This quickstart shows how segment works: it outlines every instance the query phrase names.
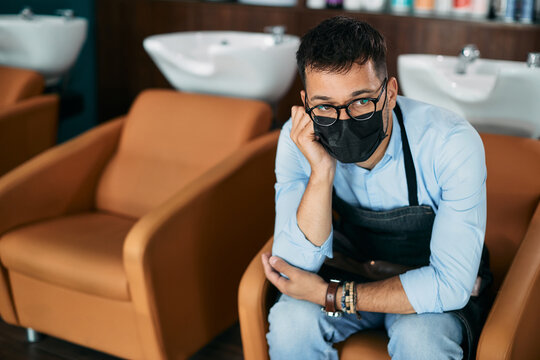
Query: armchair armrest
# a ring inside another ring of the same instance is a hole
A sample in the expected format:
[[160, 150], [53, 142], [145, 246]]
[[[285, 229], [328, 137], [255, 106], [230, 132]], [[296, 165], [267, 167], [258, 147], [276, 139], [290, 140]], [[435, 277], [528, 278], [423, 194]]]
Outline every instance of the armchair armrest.
[[102, 169], [115, 150], [123, 122], [120, 118], [95, 128], [76, 138], [63, 144], [50, 149], [28, 161], [0, 178], [0, 235], [12, 228], [30, 222], [74, 212], [89, 209], [93, 206], [94, 189]]
[[241, 335], [245, 360], [264, 360], [269, 358], [266, 337], [266, 333], [268, 330], [268, 308], [271, 306], [269, 296], [278, 290], [270, 291], [274, 286], [266, 279], [261, 259], [261, 254], [265, 252], [272, 252], [273, 236], [252, 260], [245, 272], [241, 280], [238, 295], [238, 301]]
[[241, 275], [252, 257], [273, 231], [274, 213], [274, 163], [279, 132], [276, 131], [260, 137], [243, 146], [232, 155], [178, 192], [173, 198], [139, 220], [127, 237], [124, 247], [124, 264], [132, 297], [138, 318], [140, 337], [147, 358], [181, 358], [189, 356], [212, 338], [232, 324], [237, 317], [236, 294]]
[[497, 296], [481, 335], [477, 353], [477, 359], [482, 360], [537, 359], [540, 352], [540, 341], [538, 341], [538, 328], [540, 320], [540, 203], [536, 209], [527, 231]]
[[37, 96], [0, 109], [0, 176], [27, 160], [55, 144], [58, 119], [58, 104], [59, 100], [57, 95], [46, 95], [42, 96]]

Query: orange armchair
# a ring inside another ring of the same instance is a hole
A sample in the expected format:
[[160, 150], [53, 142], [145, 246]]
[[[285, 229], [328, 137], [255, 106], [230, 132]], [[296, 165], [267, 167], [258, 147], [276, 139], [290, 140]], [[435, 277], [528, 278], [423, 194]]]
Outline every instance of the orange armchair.
[[58, 95], [41, 95], [44, 88], [44, 78], [36, 72], [29, 70], [0, 66], [0, 176], [27, 160], [55, 144], [58, 119]]
[[29, 328], [121, 357], [133, 359], [185, 359], [237, 319], [235, 292], [242, 273], [252, 257], [272, 232], [274, 212], [273, 201], [273, 171], [278, 132], [267, 133], [271, 123], [271, 111], [268, 105], [257, 101], [181, 93], [168, 90], [151, 90], [143, 93], [137, 98], [128, 115], [106, 123], [29, 161], [0, 179], [0, 314], [6, 322]]
[[[493, 294], [495, 301], [481, 335], [477, 353], [477, 360], [537, 360], [540, 353], [540, 343], [537, 337], [540, 319], [540, 142], [536, 140], [498, 135], [482, 134], [486, 155], [488, 173], [487, 188], [488, 219], [485, 241], [490, 251], [490, 264], [494, 275]], [[268, 330], [267, 315], [276, 298], [277, 291], [265, 278], [260, 258], [262, 252], [271, 251], [272, 238], [254, 258], [244, 274], [239, 287], [239, 315], [245, 360], [263, 360], [269, 358], [265, 335]], [[389, 359], [387, 348], [388, 339], [384, 331], [375, 330], [358, 333], [337, 346], [342, 360], [360, 359], [365, 360], [376, 360]]]

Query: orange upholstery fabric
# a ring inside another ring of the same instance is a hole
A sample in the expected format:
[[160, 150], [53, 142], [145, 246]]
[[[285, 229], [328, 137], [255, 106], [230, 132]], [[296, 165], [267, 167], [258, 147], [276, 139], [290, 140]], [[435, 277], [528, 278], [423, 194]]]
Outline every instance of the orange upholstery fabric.
[[[478, 360], [510, 360], [537, 359], [540, 352], [540, 343], [537, 338], [540, 319], [540, 244], [540, 141], [531, 139], [497, 135], [481, 134], [484, 143], [488, 173], [487, 186], [487, 225], [485, 241], [490, 251], [491, 266], [495, 279], [492, 291], [496, 295], [495, 302], [482, 332], [477, 354]], [[267, 316], [269, 309], [275, 300], [274, 289], [265, 279], [260, 257], [260, 253], [271, 250], [271, 238], [257, 256], [255, 256], [244, 274], [239, 288], [239, 313], [245, 360], [259, 360], [268, 359], [268, 348], [265, 335], [268, 330]], [[388, 340], [384, 332], [359, 332], [338, 346], [341, 360], [361, 359], [384, 360], [388, 359], [386, 344]]]
[[491, 265], [495, 278], [495, 288], [498, 292], [480, 339], [477, 358], [483, 360], [538, 359], [540, 355], [540, 344], [538, 337], [540, 318], [540, 147], [539, 140], [489, 135], [482, 135], [486, 149], [488, 173], [487, 187], [488, 191], [488, 221], [486, 235], [486, 241], [491, 253]]
[[118, 300], [92, 295], [42, 281], [11, 271], [10, 276], [14, 300], [17, 306], [18, 325], [31, 328], [87, 347], [100, 349], [105, 352], [117, 354], [127, 359], [143, 359], [142, 343], [139, 338], [135, 311], [131, 302]]
[[486, 134], [481, 134], [486, 152], [486, 162], [488, 173], [487, 183], [488, 209], [488, 215], [485, 241], [490, 251], [490, 267], [494, 274], [494, 290], [499, 288], [526, 233], [534, 213], [538, 206], [540, 199], [540, 141], [534, 139]]
[[100, 213], [82, 213], [40, 222], [16, 229], [4, 235], [0, 244], [0, 256], [3, 265], [10, 270], [33, 278], [94, 295], [126, 301], [130, 299], [127, 281], [122, 262], [122, 252], [125, 237], [136, 220]]
[[340, 352], [340, 360], [353, 360], [357, 359], [368, 360], [390, 360], [390, 357], [387, 351], [388, 338], [384, 330], [368, 330], [360, 334], [356, 334], [346, 340], [345, 345]]
[[237, 303], [235, 291], [238, 287], [242, 273], [257, 250], [272, 233], [274, 215], [274, 163], [279, 132], [275, 131], [252, 141], [221, 163], [211, 169], [160, 207], [142, 218], [131, 231], [126, 240], [124, 261], [135, 307], [143, 324], [150, 320], [155, 322], [152, 333], [141, 334], [142, 341], [153, 341], [160, 342], [168, 358], [185, 358], [228, 327], [237, 319]]
[[102, 125], [87, 132], [72, 140], [55, 147], [39, 155], [19, 169], [0, 177], [0, 235], [18, 226], [54, 217], [92, 210], [94, 205], [95, 188], [105, 165], [110, 159], [116, 148], [118, 139], [123, 125], [123, 119], [121, 118]]
[[59, 101], [57, 95], [49, 95], [39, 96], [44, 90], [44, 78], [36, 72], [30, 70], [0, 66], [0, 176], [27, 160], [55, 144], [58, 119], [58, 105]]
[[[237, 318], [235, 293], [243, 270], [256, 251], [272, 232], [274, 213], [273, 172], [278, 132], [264, 134], [271, 122], [269, 105], [249, 100], [227, 99], [153, 89], [144, 93], [138, 98], [128, 116], [106, 123], [66, 143], [51, 149], [20, 166], [0, 179], [0, 315], [8, 322], [28, 327], [125, 358], [142, 359], [185, 359], [234, 322]], [[209, 128], [208, 136], [216, 141], [208, 143], [203, 126], [184, 141], [178, 134], [189, 130], [190, 117], [185, 117], [181, 110], [203, 100], [218, 103], [224, 111], [216, 128], [222, 126], [219, 136]], [[198, 175], [185, 180], [183, 164], [204, 155]], [[189, 160], [193, 143], [204, 144], [205, 155], [196, 151]], [[238, 126], [228, 127], [222, 124], [235, 123], [243, 118]]]
[[22, 100], [38, 95], [42, 93], [45, 85], [44, 78], [37, 72], [30, 70], [4, 66], [0, 66], [0, 109], [9, 105], [14, 104]]
[[56, 140], [58, 117], [58, 95], [44, 95], [34, 97], [9, 106], [0, 107], [0, 176], [41, 152], [51, 147], [55, 144]]
[[242, 144], [266, 131], [270, 126], [271, 115], [269, 107], [265, 103], [236, 99], [185, 93], [180, 96], [174, 91], [164, 90], [157, 90], [142, 93], [135, 102], [127, 117], [118, 151], [104, 172], [97, 191], [97, 208], [134, 217], [140, 217], [162, 202], [205, 171], [229, 155]]
[[[87, 211], [93, 208], [95, 186], [105, 163], [111, 156], [116, 147], [117, 142], [123, 121], [118, 119], [91, 130], [73, 140], [55, 147], [37, 156], [30, 161], [0, 178], [0, 243], [3, 234], [19, 226], [54, 217], [71, 214], [82, 211]], [[7, 271], [4, 266], [0, 266], [0, 314], [5, 321], [14, 324], [18, 323]]]
[[478, 350], [478, 360], [508, 360], [512, 359], [527, 360], [537, 360], [540, 353], [540, 343], [538, 339], [538, 328], [540, 320], [540, 206], [538, 206], [525, 237], [522, 242], [502, 285], [498, 293], [481, 335]]

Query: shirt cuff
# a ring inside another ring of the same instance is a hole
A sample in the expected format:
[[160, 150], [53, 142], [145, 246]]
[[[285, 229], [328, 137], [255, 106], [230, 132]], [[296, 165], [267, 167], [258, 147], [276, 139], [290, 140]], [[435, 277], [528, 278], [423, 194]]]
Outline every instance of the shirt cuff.
[[320, 246], [316, 246], [307, 239], [298, 226], [295, 218], [288, 226], [289, 231], [283, 230], [276, 234], [275, 233], [272, 254], [281, 258], [290, 264], [301, 269], [312, 272], [318, 272], [327, 257], [332, 257], [333, 233], [333, 228], [324, 243]]
[[417, 269], [411, 270], [399, 275], [402, 285], [409, 301], [416, 313], [420, 314], [425, 313], [439, 313], [443, 312], [442, 306], [438, 299], [438, 283], [433, 268], [429, 266], [425, 266]]

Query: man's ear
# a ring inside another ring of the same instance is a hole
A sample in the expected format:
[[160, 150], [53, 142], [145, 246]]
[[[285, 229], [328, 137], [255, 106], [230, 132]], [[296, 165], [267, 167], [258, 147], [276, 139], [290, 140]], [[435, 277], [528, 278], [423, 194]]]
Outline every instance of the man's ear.
[[305, 99], [306, 94], [305, 91], [305, 90], [301, 90], [300, 93], [301, 99], [305, 109], [306, 106]]
[[390, 77], [387, 83], [388, 99], [388, 107], [393, 110], [395, 107], [397, 99], [398, 91], [398, 83], [396, 78], [394, 77]]

